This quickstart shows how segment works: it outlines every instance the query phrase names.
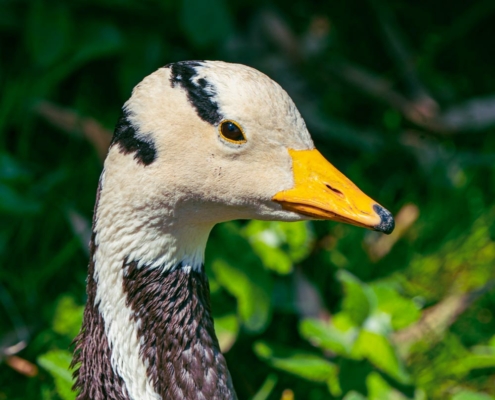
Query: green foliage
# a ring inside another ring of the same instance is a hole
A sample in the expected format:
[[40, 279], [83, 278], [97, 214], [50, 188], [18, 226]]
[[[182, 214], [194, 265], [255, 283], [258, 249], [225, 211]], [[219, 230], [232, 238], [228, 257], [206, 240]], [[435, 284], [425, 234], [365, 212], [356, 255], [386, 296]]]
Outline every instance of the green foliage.
[[482, 393], [477, 393], [472, 391], [466, 390], [462, 390], [454, 395], [451, 399], [454, 400], [493, 400], [493, 397]]
[[273, 390], [274, 389], [278, 379], [276, 375], [272, 374], [267, 377], [265, 381], [261, 387], [253, 397], [252, 400], [266, 400], [270, 395]]
[[244, 235], [249, 241], [254, 251], [260, 258], [264, 266], [280, 274], [287, 274], [292, 272], [294, 263], [298, 263], [307, 257], [311, 250], [312, 236], [309, 224], [305, 222], [301, 222], [289, 224], [278, 222], [262, 221], [254, 220], [249, 222], [244, 230]]
[[207, 2], [200, 0], [185, 0], [182, 2], [181, 17], [185, 32], [190, 38], [193, 43], [198, 46], [204, 46], [219, 42], [224, 37], [228, 36], [231, 32], [233, 27], [233, 23], [228, 9], [224, 0], [211, 0]]
[[76, 395], [72, 390], [73, 381], [72, 380], [72, 374], [69, 369], [69, 366], [72, 359], [72, 354], [67, 351], [61, 350], [53, 350], [38, 357], [38, 361], [39, 365], [49, 372], [53, 378], [55, 383], [58, 395], [64, 400], [71, 400], [75, 399]]
[[283, 348], [272, 344], [268, 344], [264, 342], [256, 342], [253, 349], [258, 356], [270, 363], [273, 367], [311, 381], [318, 382], [327, 383], [330, 393], [336, 396], [341, 395], [341, 390], [338, 381], [338, 367], [333, 363], [317, 355], [300, 351]]
[[83, 306], [77, 305], [72, 297], [66, 296], [62, 296], [58, 302], [54, 315], [53, 324], [53, 330], [57, 333], [68, 337], [69, 338], [74, 338], [79, 332], [81, 326], [84, 308]]
[[[229, 293], [236, 298], [239, 317], [246, 329], [253, 332], [258, 332], [264, 329], [268, 323], [272, 310], [270, 296], [273, 280], [267, 271], [263, 269], [262, 264], [243, 239], [237, 227], [233, 224], [227, 224], [217, 229], [220, 242], [230, 244], [224, 251], [217, 251], [218, 256], [213, 259], [211, 265], [216, 281]], [[238, 262], [238, 255], [240, 251], [244, 256], [243, 262]], [[253, 280], [253, 274], [257, 278]]]
[[[73, 399], [70, 363], [71, 342], [79, 330], [84, 306], [88, 235], [83, 226], [90, 224], [97, 182], [102, 166], [98, 155], [106, 152], [97, 144], [104, 128], [111, 130], [130, 91], [145, 75], [170, 62], [186, 59], [218, 59], [252, 65], [276, 79], [294, 98], [314, 138], [316, 147], [359, 187], [397, 215], [410, 202], [419, 208], [419, 218], [408, 228], [398, 219], [397, 233], [388, 238], [342, 224], [322, 222], [285, 223], [264, 221], [237, 221], [219, 225], [213, 231], [205, 254], [216, 330], [241, 400], [279, 400], [286, 389], [297, 399], [382, 400], [479, 400], [495, 398], [495, 289], [495, 207], [495, 144], [493, 123], [480, 128], [480, 117], [494, 116], [489, 100], [495, 91], [491, 29], [495, 9], [493, 1], [443, 2], [371, 1], [343, 2], [271, 1], [183, 0], [179, 1], [83, 0], [77, 2], [0, 0], [0, 399]], [[29, 377], [10, 368], [4, 349], [40, 367], [37, 376]], [[48, 103], [60, 112], [55, 116], [42, 111]], [[454, 121], [455, 129], [439, 129], [447, 121]], [[468, 114], [471, 128], [457, 122]], [[101, 129], [85, 130], [97, 122]]]

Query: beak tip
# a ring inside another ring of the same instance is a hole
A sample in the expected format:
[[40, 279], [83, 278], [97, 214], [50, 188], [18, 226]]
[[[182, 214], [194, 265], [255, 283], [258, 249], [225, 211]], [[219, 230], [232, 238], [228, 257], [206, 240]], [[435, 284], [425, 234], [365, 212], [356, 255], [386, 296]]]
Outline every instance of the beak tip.
[[373, 208], [380, 218], [380, 224], [375, 226], [374, 229], [383, 233], [388, 234], [392, 233], [395, 227], [395, 222], [393, 217], [391, 213], [387, 210], [378, 204], [374, 204]]

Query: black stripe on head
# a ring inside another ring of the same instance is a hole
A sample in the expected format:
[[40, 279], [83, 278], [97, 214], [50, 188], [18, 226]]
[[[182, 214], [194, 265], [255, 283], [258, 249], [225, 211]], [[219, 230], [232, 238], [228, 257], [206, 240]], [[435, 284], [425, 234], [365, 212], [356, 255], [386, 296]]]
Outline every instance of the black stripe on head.
[[179, 85], [186, 90], [189, 102], [194, 106], [199, 117], [203, 120], [213, 125], [216, 125], [224, 118], [220, 113], [218, 104], [215, 102], [214, 97], [216, 93], [212, 84], [203, 78], [193, 80], [197, 75], [197, 67], [203, 66], [202, 61], [185, 61], [166, 65], [166, 67], [171, 69], [171, 75], [170, 79], [172, 87]]
[[111, 145], [118, 144], [122, 153], [126, 154], [135, 153], [134, 158], [140, 163], [146, 166], [151, 164], [156, 158], [156, 150], [154, 142], [151, 138], [144, 138], [138, 134], [135, 128], [129, 120], [129, 112], [123, 111], [117, 123], [112, 140]]

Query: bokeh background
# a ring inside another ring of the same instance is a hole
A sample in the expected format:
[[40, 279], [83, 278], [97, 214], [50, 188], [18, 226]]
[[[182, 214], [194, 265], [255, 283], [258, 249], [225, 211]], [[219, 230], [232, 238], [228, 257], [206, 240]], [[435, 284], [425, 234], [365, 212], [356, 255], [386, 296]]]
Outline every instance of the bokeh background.
[[260, 69], [281, 84], [295, 100], [321, 152], [366, 192], [396, 214], [397, 230], [388, 236], [332, 222], [282, 223], [236, 221], [215, 227], [207, 248], [207, 265], [217, 332], [241, 400], [305, 399], [386, 400], [424, 399], [495, 400], [495, 203], [495, 2], [491, 0], [470, 1], [416, 0], [283, 1], [169, 0], [156, 1], [104, 0], [0, 0], [0, 399], [71, 399], [70, 344], [79, 329], [84, 302], [90, 226], [97, 183], [114, 124], [135, 83], [166, 63], [188, 59], [215, 59], [243, 63]]

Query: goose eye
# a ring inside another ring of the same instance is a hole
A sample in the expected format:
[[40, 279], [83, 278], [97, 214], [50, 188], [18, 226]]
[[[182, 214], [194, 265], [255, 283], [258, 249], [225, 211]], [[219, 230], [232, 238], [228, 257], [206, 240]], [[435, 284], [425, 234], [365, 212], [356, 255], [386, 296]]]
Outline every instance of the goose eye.
[[221, 123], [219, 129], [221, 136], [226, 140], [233, 143], [239, 144], [244, 143], [247, 141], [242, 130], [238, 124], [233, 121], [226, 120]]

